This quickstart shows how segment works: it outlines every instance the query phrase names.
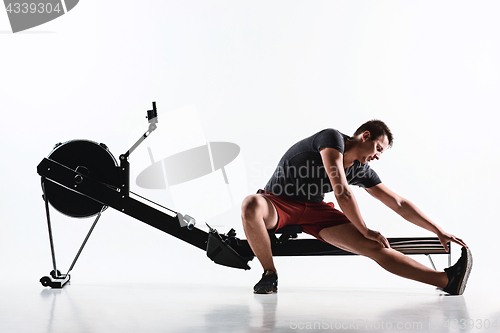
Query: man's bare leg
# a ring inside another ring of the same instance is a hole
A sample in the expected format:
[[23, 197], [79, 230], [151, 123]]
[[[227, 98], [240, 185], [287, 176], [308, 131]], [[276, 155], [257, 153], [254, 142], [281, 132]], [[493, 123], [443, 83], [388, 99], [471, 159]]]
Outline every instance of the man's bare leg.
[[241, 214], [244, 231], [248, 242], [253, 252], [260, 262], [264, 270], [271, 270], [277, 273], [273, 260], [270, 240], [268, 230], [273, 228], [277, 225], [278, 217], [275, 207], [268, 199], [261, 195], [255, 194], [245, 198], [242, 204], [242, 214]]
[[351, 222], [337, 226], [326, 228], [320, 231], [319, 235], [327, 242], [333, 245], [350, 252], [368, 257], [374, 260], [381, 266], [388, 271], [399, 276], [425, 283], [441, 288], [445, 288], [448, 282], [448, 278], [446, 272], [438, 272], [391, 248], [385, 248], [378, 242], [365, 238]]

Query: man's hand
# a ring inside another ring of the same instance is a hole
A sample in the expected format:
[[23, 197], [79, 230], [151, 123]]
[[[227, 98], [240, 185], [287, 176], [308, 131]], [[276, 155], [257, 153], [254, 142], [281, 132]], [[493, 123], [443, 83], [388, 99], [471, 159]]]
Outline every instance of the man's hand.
[[437, 235], [446, 252], [449, 252], [448, 244], [447, 243], [451, 241], [452, 242], [456, 243], [464, 247], [468, 247], [463, 240], [459, 238], [444, 231], [438, 231]]
[[367, 229], [365, 230], [367, 231], [362, 234], [367, 238], [375, 241], [379, 243], [385, 247], [386, 248], [390, 248], [390, 245], [388, 241], [380, 232], [369, 229]]

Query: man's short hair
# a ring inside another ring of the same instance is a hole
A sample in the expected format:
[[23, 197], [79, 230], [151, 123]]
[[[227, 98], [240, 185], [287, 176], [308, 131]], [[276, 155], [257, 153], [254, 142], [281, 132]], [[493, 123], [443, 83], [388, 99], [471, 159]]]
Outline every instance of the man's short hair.
[[361, 134], [366, 131], [369, 131], [371, 136], [371, 140], [375, 140], [378, 139], [384, 135], [386, 135], [388, 139], [389, 143], [389, 147], [391, 147], [393, 143], [393, 137], [392, 133], [388, 127], [384, 122], [380, 120], [375, 119], [367, 122], [362, 125], [355, 131], [354, 136]]

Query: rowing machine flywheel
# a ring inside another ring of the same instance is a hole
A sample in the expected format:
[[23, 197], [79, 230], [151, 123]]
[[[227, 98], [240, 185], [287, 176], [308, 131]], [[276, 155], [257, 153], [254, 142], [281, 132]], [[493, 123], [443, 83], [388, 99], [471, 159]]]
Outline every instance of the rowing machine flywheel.
[[[87, 140], [73, 140], [61, 144], [57, 144], [51, 153], [49, 154], [48, 159], [55, 161], [77, 172], [83, 181], [82, 175], [106, 184], [114, 186], [118, 184], [119, 180], [119, 173], [116, 160], [105, 145]], [[69, 189], [48, 179], [47, 178], [43, 184], [45, 195], [52, 206], [60, 212], [68, 216], [81, 218], [95, 215], [101, 211], [104, 205], [101, 203]], [[78, 174], [74, 181], [79, 182]]]

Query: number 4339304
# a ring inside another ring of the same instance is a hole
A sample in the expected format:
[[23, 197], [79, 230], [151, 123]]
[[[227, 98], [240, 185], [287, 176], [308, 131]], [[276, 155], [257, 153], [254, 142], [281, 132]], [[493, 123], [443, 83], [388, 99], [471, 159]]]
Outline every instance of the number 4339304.
[[6, 8], [6, 10], [9, 14], [11, 13], [20, 14], [18, 13], [26, 14], [30, 13], [31, 14], [36, 14], [34, 13], [42, 14], [59, 13], [64, 10], [60, 8], [60, 2], [54, 5], [51, 3], [37, 3], [31, 2], [33, 3], [9, 3]]

